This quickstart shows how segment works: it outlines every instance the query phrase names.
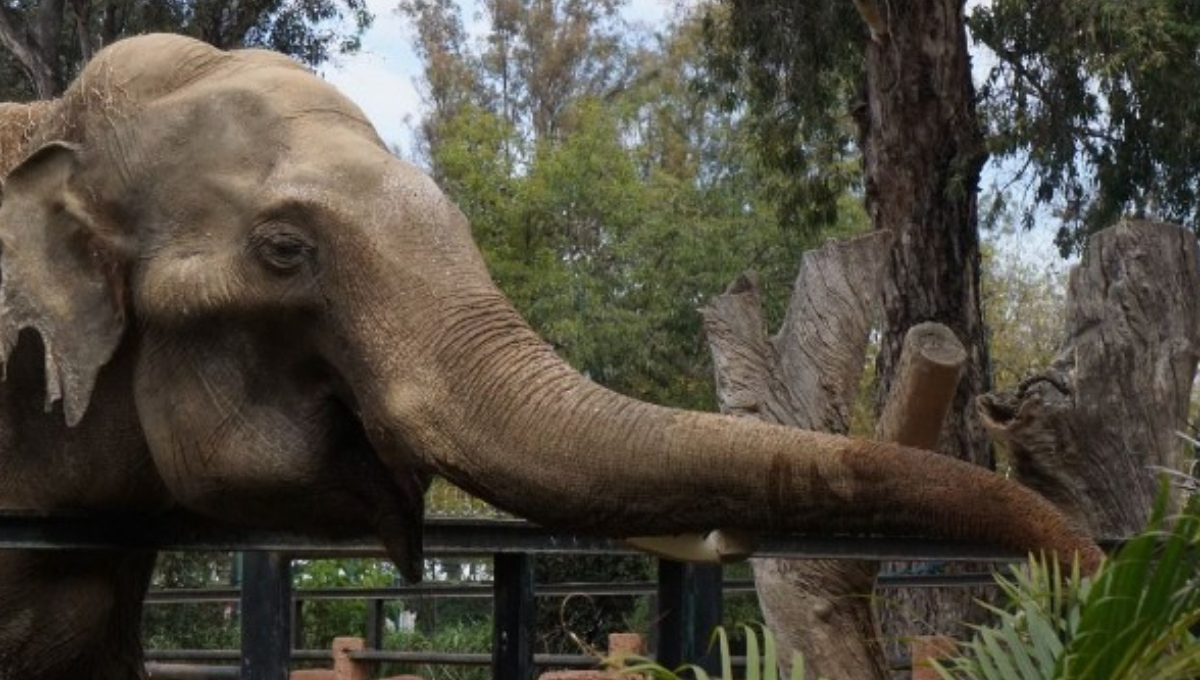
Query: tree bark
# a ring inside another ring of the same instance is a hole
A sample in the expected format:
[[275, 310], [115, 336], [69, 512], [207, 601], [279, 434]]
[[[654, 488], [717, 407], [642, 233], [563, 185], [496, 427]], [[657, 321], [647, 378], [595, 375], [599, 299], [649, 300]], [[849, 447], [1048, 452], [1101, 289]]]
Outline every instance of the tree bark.
[[[943, 454], [991, 467], [990, 445], [974, 411], [974, 398], [989, 388], [988, 364], [979, 293], [980, 259], [976, 210], [979, 173], [987, 157], [975, 112], [962, 0], [914, 0], [880, 4], [887, 30], [867, 44], [867, 77], [863, 104], [856, 111], [863, 157], [867, 209], [875, 228], [895, 234], [883, 296], [884, 324], [877, 364], [879, 382], [877, 410], [882, 407], [893, 384], [905, 334], [913, 325], [930, 320], [946, 325], [963, 344], [969, 358], [937, 450]], [[900, 635], [912, 618], [932, 623], [929, 631], [961, 636], [978, 594], [967, 591], [912, 591], [896, 594], [897, 614], [883, 614], [885, 634]]]
[[32, 19], [26, 19], [27, 25], [21, 29], [22, 19], [12, 10], [0, 5], [0, 44], [11, 52], [28, 74], [39, 99], [48, 99], [61, 94], [63, 86], [55, 70], [55, 61], [58, 46], [57, 42], [64, 18], [65, 0], [45, 0], [31, 11]]
[[1159, 469], [1184, 470], [1184, 447], [1175, 432], [1185, 427], [1200, 342], [1200, 272], [1196, 236], [1180, 227], [1158, 223], [1126, 222], [1092, 236], [1080, 262], [1070, 273], [1067, 295], [1067, 334], [1055, 361], [1043, 371], [1022, 381], [1015, 389], [983, 395], [978, 404], [986, 427], [1007, 447], [1017, 479], [1052, 500], [1096, 536], [1121, 539], [1143, 528], [1159, 486]]
[[[882, 231], [855, 240], [833, 243], [805, 254], [782, 328], [776, 338], [766, 338], [757, 288], [751, 279], [743, 275], [702, 311], [715, 366], [719, 402], [724, 412], [798, 427], [844, 433], [849, 430], [850, 414], [863, 368], [868, 334], [877, 306], [889, 237]], [[784, 665], [789, 666], [793, 651], [800, 651], [812, 677], [883, 679], [889, 675], [871, 605], [876, 563], [823, 560], [754, 559], [752, 563], [758, 595], [767, 625], [777, 636]]]
[[[769, 341], [764, 335], [757, 290], [748, 277], [739, 278], [703, 312], [716, 369], [719, 401], [724, 412], [807, 428], [844, 432], [849, 429], [849, 407], [856, 395], [887, 248], [886, 232], [876, 232], [872, 236], [845, 243], [833, 243], [805, 255], [781, 333]], [[779, 641], [785, 668], [796, 650], [802, 653], [809, 671], [819, 677], [885, 680], [891, 676], [873, 609], [872, 591], [879, 567], [877, 562], [814, 560], [752, 559], [758, 597], [767, 624]], [[894, 393], [879, 423], [879, 438], [906, 445], [930, 448], [937, 442], [967, 357], [964, 348], [944, 325], [927, 323], [916, 326], [907, 334]]]

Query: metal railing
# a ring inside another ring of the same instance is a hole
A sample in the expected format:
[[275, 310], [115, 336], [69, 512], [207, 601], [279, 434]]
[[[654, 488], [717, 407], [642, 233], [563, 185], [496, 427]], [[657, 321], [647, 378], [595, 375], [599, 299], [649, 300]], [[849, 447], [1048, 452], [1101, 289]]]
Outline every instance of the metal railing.
[[[64, 550], [130, 548], [182, 551], [245, 551], [241, 589], [152, 594], [150, 601], [238, 599], [241, 611], [241, 650], [199, 650], [149, 651], [149, 660], [238, 664], [236, 676], [247, 680], [286, 680], [291, 660], [330, 659], [329, 651], [293, 649], [293, 599], [353, 597], [375, 601], [416, 593], [492, 597], [494, 614], [493, 651], [491, 655], [403, 652], [371, 649], [351, 654], [360, 660], [490, 664], [495, 680], [527, 680], [539, 666], [591, 666], [596, 662], [590, 656], [534, 656], [534, 597], [539, 593], [533, 582], [532, 554], [632, 554], [622, 543], [605, 538], [551, 531], [517, 520], [430, 519], [425, 525], [425, 553], [431, 556], [492, 556], [494, 581], [488, 586], [460, 586], [452, 591], [444, 586], [408, 586], [355, 592], [292, 592], [291, 583], [292, 558], [345, 557], [383, 557], [376, 539], [366, 536], [320, 537], [229, 527], [181, 515], [73, 514], [0, 512], [0, 549]], [[657, 602], [655, 658], [667, 667], [691, 660], [712, 668], [716, 660], [705, 658], [710, 631], [719, 624], [724, 581], [720, 567], [683, 564], [661, 560], [656, 584], [634, 584], [636, 592], [653, 592]], [[997, 562], [1021, 559], [1014, 552], [974, 543], [925, 539], [769, 535], [761, 538], [759, 556], [922, 561]], [[986, 575], [912, 575], [885, 577], [881, 585], [931, 587], [977, 585], [991, 581]], [[221, 677], [231, 671], [194, 669], [194, 676], [181, 666], [176, 677]], [[542, 593], [582, 592], [579, 584], [542, 587]], [[614, 591], [611, 585], [591, 585], [594, 593]]]

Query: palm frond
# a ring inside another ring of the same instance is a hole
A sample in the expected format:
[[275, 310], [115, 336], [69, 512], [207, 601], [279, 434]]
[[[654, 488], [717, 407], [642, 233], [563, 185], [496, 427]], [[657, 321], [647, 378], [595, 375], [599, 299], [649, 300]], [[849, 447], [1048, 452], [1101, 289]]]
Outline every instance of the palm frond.
[[1183, 680], [1200, 676], [1200, 646], [1190, 631], [1200, 620], [1200, 516], [1193, 507], [1169, 521], [1166, 516], [1168, 490], [1165, 485], [1155, 504], [1149, 528], [1130, 540], [1107, 562], [1093, 581], [1080, 576], [1077, 566], [1065, 576], [1056, 562], [1033, 557], [1023, 569], [997, 579], [1009, 605], [994, 609], [996, 623], [976, 629], [975, 638], [961, 646], [961, 655], [937, 667], [945, 679], [1030, 680]]
[[[756, 627], [743, 626], [746, 639], [745, 680], [779, 680], [776, 640], [769, 629], [760, 624]], [[698, 680], [713, 680], [708, 672], [697, 666], [688, 664], [674, 670], [668, 669], [645, 657], [626, 656], [619, 659], [603, 659], [602, 664], [613, 668], [623, 677], [641, 676], [655, 680], [682, 680], [689, 677]], [[730, 651], [728, 636], [724, 628], [719, 627], [714, 631], [712, 642], [719, 646], [721, 674], [719, 680], [730, 680], [735, 677], [733, 673], [733, 658]], [[805, 680], [805, 667], [802, 655], [795, 653], [790, 680]], [[761, 633], [761, 648], [759, 643]]]

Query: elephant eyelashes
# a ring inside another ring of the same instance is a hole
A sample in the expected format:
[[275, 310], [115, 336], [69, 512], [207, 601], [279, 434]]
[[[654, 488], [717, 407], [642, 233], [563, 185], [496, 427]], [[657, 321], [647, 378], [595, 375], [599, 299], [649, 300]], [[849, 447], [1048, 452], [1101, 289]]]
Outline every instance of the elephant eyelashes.
[[269, 229], [259, 229], [251, 238], [251, 248], [255, 255], [268, 269], [280, 273], [290, 273], [311, 261], [315, 247], [306, 237], [294, 231], [273, 227]]

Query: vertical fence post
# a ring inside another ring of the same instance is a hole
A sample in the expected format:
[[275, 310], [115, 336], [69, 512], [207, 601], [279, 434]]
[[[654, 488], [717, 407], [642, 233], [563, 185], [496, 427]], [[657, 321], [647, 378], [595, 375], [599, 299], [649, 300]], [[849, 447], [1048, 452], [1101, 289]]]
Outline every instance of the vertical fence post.
[[658, 571], [656, 661], [671, 670], [685, 663], [693, 663], [712, 673], [720, 672], [719, 654], [709, 650], [709, 642], [713, 629], [721, 623], [723, 571], [720, 566], [686, 564], [669, 560], [659, 560]]
[[693, 608], [692, 638], [694, 642], [694, 658], [693, 662], [712, 674], [720, 674], [720, 656], [718, 647], [711, 644], [713, 631], [722, 624], [723, 606], [723, 567], [719, 565], [688, 565], [691, 572]]
[[685, 611], [685, 564], [676, 561], [660, 559], [658, 563], [657, 599], [657, 626], [655, 656], [657, 662], [668, 669], [677, 668], [686, 656], [684, 631]]
[[294, 599], [291, 610], [291, 627], [292, 649], [305, 649], [304, 626], [304, 613], [305, 601], [301, 599]]
[[531, 680], [534, 671], [533, 660], [534, 610], [533, 583], [533, 566], [531, 556], [523, 553], [496, 553], [493, 561], [494, 613], [493, 667], [493, 680]]
[[291, 644], [290, 623], [292, 610], [291, 597], [291, 561], [289, 556], [280, 553], [255, 551], [245, 553], [243, 560], [243, 577], [241, 597], [241, 680], [288, 680]]
[[366, 647], [373, 649], [383, 649], [385, 620], [385, 603], [383, 599], [376, 598], [367, 600], [366, 623]]

